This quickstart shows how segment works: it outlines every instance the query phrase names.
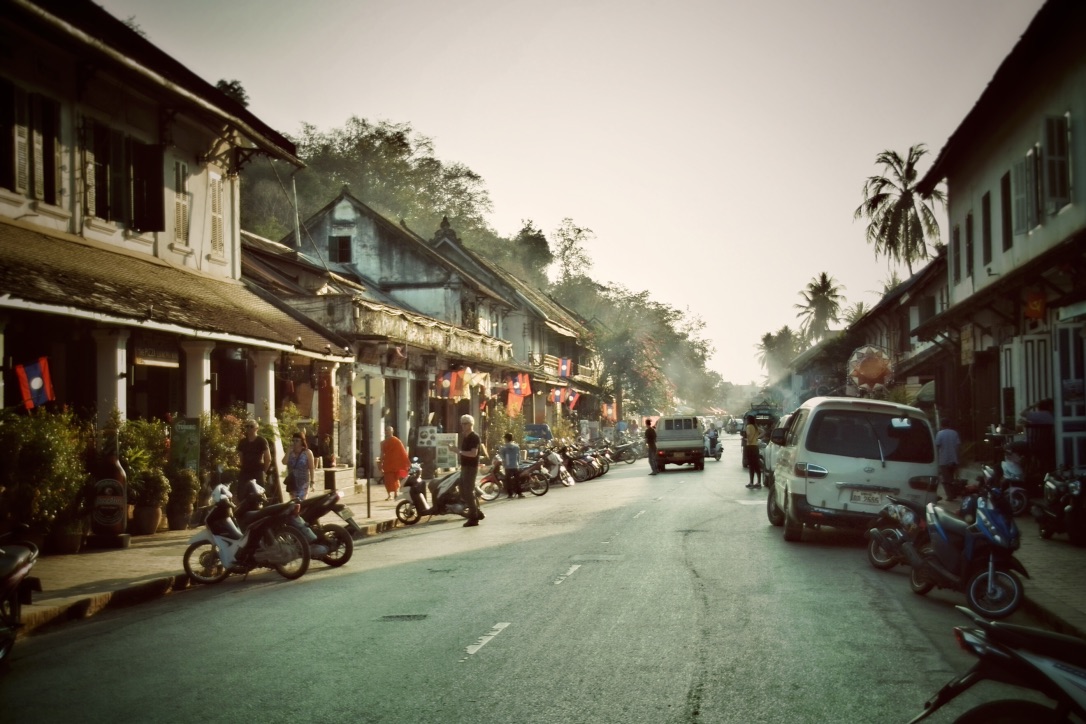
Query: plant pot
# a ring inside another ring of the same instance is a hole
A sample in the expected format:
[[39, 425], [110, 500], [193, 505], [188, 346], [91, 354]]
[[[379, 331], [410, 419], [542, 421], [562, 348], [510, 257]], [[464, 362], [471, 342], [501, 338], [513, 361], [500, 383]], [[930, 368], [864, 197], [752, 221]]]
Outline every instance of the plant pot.
[[130, 528], [129, 532], [134, 535], [149, 535], [154, 533], [158, 530], [162, 517], [162, 507], [137, 505], [134, 509]]
[[168, 530], [183, 530], [187, 528], [192, 514], [192, 507], [190, 506], [188, 510], [167, 509], [167, 514]]

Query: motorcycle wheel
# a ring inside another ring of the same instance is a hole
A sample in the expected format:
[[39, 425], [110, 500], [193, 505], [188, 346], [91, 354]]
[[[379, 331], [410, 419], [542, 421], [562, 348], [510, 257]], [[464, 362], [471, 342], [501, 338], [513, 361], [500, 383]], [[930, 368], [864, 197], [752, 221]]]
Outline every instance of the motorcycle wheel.
[[631, 464], [635, 463], [638, 458], [636, 452], [631, 449], [627, 449], [623, 454], [621, 459], [627, 464]]
[[338, 567], [347, 563], [353, 555], [354, 543], [353, 539], [349, 533], [344, 527], [337, 525], [327, 525], [322, 527], [321, 536], [319, 542], [329, 548], [329, 553], [319, 559], [324, 563], [332, 567]]
[[767, 505], [767, 516], [770, 523], [774, 526], [779, 527], [784, 524], [784, 515], [776, 501], [775, 491], [771, 488], [768, 492]]
[[572, 467], [572, 473], [573, 477], [576, 482], [583, 482], [587, 480], [589, 476], [589, 472], [587, 464], [582, 461], [575, 461]]
[[[897, 565], [897, 559], [878, 543], [876, 539], [872, 538], [869, 542], [867, 553], [868, 560], [871, 566], [879, 570], [889, 570]], [[884, 529], [880, 531], [883, 535], [892, 534], [890, 529]]]
[[1054, 528], [1042, 522], [1039, 522], [1039, 534], [1042, 539], [1046, 540], [1051, 539], [1055, 532]]
[[984, 703], [967, 711], [955, 720], [955, 724], [1011, 724], [1028, 721], [1040, 724], [1064, 720], [1057, 715], [1057, 711], [1037, 702], [1022, 700], [1001, 700]]
[[602, 465], [600, 475], [606, 474], [610, 469], [610, 460], [604, 456], [600, 456], [599, 459]]
[[503, 486], [496, 480], [492, 479], [486, 479], [479, 487], [481, 491], [480, 498], [485, 501], [491, 501], [497, 499], [503, 490]]
[[715, 453], [714, 458], [718, 463], [721, 459], [722, 455], [720, 451], [719, 450]]
[[202, 584], [212, 584], [220, 582], [230, 574], [222, 563], [218, 547], [213, 542], [204, 540], [195, 542], [188, 547], [183, 555], [183, 566], [186, 573], [192, 581]]
[[307, 572], [311, 559], [311, 555], [309, 545], [302, 533], [291, 525], [284, 525], [272, 532], [271, 536], [274, 544], [290, 551], [291, 559], [286, 563], [272, 566], [280, 575], [288, 580], [294, 580], [299, 578]]
[[539, 473], [535, 473], [530, 477], [528, 487], [530, 492], [536, 496], [541, 496], [547, 493], [549, 489], [549, 480], [545, 474]]
[[1028, 497], [1024, 490], [1018, 489], [1009, 492], [1008, 501], [1011, 507], [1013, 516], [1019, 516], [1026, 512], [1029, 507]]
[[404, 500], [399, 503], [396, 508], [396, 513], [397, 519], [405, 525], [412, 525], [420, 521], [421, 515], [411, 500]]
[[[927, 579], [920, 570], [913, 568], [910, 571], [910, 589], [916, 594], [921, 596], [925, 595], [933, 589], [935, 584]], [[927, 558], [935, 554], [934, 553], [929, 543], [916, 548], [921, 558]]]
[[966, 596], [969, 607], [979, 614], [990, 619], [1004, 618], [1012, 614], [1019, 606], [1023, 597], [1023, 587], [1016, 574], [1009, 570], [997, 569], [995, 573], [995, 590], [990, 598], [988, 591], [988, 570], [986, 568], [972, 576], [966, 585]]

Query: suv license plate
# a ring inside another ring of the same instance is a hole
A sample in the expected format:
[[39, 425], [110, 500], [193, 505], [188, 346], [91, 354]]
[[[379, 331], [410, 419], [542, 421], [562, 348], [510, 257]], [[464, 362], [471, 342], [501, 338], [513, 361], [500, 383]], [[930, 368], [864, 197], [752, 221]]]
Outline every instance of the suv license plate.
[[882, 494], [874, 491], [860, 490], [851, 490], [851, 502], [856, 503], [860, 503], [874, 505], [879, 505], [882, 501]]

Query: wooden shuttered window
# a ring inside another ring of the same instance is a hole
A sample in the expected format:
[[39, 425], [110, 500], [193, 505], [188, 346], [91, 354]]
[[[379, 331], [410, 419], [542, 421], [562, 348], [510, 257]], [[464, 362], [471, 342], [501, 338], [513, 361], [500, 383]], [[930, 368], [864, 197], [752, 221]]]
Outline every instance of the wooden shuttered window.
[[104, 124], [88, 118], [83, 123], [83, 144], [86, 209], [88, 213], [103, 220], [121, 223], [138, 232], [165, 231], [164, 153], [159, 145], [141, 143]]
[[225, 255], [225, 232], [224, 209], [224, 191], [222, 177], [212, 174], [209, 180], [209, 188], [211, 207], [211, 246], [213, 254], [221, 257]]
[[190, 219], [189, 197], [188, 186], [188, 171], [187, 164], [179, 161], [174, 161], [174, 239], [175, 243], [188, 246], [190, 235], [189, 227]]
[[1069, 150], [1070, 146], [1069, 131], [1070, 127], [1069, 116], [1065, 115], [1046, 118], [1044, 133], [1046, 211], [1051, 215], [1056, 213], [1064, 206], [1070, 203], [1070, 165]]
[[132, 162], [131, 166], [132, 180], [132, 206], [131, 225], [135, 231], [166, 231], [165, 214], [164, 154], [162, 147], [156, 144], [144, 144], [130, 139]]
[[60, 104], [46, 96], [26, 92], [9, 81], [0, 80], [0, 139], [4, 147], [0, 151], [0, 186], [34, 199], [55, 205], [59, 203], [61, 154], [60, 135]]

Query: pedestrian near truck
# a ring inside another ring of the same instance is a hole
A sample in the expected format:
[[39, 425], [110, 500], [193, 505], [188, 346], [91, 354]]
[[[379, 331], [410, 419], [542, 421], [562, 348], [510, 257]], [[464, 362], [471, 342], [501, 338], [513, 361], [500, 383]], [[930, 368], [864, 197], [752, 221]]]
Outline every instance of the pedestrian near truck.
[[953, 499], [952, 489], [959, 463], [959, 454], [961, 442], [959, 434], [953, 429], [952, 422], [945, 418], [940, 421], [940, 429], [935, 438], [935, 444], [937, 452], [937, 460], [944, 491], [949, 499]]
[[762, 473], [759, 441], [762, 434], [756, 423], [755, 415], [747, 415], [744, 431], [744, 456], [746, 460], [750, 481], [745, 487], [755, 489], [762, 487]]
[[650, 469], [649, 475], [656, 475], [658, 471], [657, 464], [657, 450], [656, 446], [657, 436], [657, 432], [650, 419], [646, 419], [644, 436], [647, 450]]

